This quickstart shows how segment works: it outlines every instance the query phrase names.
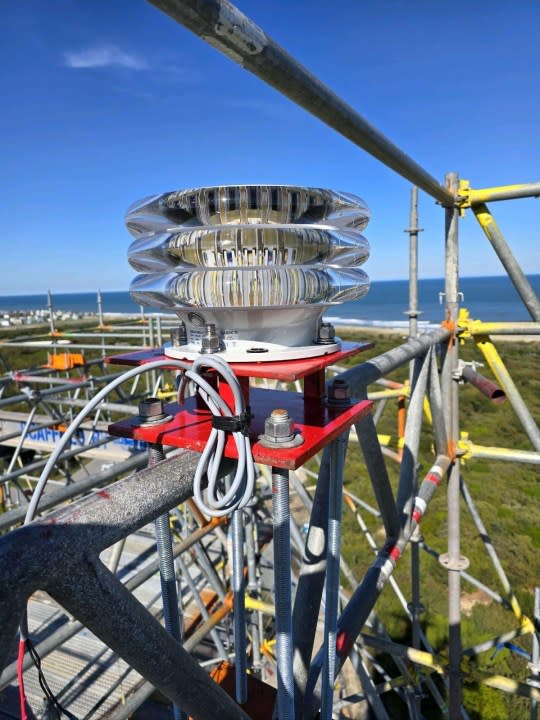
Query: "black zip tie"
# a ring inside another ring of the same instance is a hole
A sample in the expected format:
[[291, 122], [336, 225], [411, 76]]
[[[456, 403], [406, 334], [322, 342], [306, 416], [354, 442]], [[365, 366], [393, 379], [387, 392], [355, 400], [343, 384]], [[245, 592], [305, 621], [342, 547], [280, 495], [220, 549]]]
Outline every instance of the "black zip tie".
[[212, 427], [215, 429], [227, 432], [241, 432], [244, 436], [248, 437], [249, 426], [252, 416], [249, 408], [246, 408], [240, 415], [232, 416], [212, 416]]

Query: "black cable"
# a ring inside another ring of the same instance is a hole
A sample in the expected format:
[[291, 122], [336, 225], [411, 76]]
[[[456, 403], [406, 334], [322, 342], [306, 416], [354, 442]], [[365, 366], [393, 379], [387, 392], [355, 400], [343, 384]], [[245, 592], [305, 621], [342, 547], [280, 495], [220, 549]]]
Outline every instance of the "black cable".
[[64, 715], [70, 720], [78, 720], [75, 716], [62, 706], [50, 688], [44, 675], [42, 668], [41, 659], [37, 651], [30, 638], [26, 638], [26, 643], [28, 651], [38, 673], [38, 678], [40, 686], [53, 710], [55, 711], [58, 720], [62, 720], [62, 715]]

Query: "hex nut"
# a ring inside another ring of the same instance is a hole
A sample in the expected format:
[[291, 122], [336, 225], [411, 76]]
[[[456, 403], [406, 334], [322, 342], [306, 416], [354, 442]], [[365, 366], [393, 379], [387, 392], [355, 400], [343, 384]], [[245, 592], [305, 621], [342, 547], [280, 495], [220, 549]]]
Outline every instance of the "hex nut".
[[278, 441], [284, 441], [292, 439], [294, 432], [294, 423], [288, 414], [286, 410], [276, 409], [265, 420], [265, 435], [270, 439]]
[[337, 378], [330, 385], [328, 389], [328, 400], [331, 402], [349, 402], [351, 399], [351, 390], [349, 384], [344, 380]]
[[139, 403], [139, 415], [141, 419], [154, 419], [164, 415], [164, 406], [163, 401], [159, 398], [151, 397], [143, 400]]
[[333, 344], [335, 341], [335, 329], [332, 324], [327, 322], [323, 322], [319, 327], [317, 342], [319, 344]]

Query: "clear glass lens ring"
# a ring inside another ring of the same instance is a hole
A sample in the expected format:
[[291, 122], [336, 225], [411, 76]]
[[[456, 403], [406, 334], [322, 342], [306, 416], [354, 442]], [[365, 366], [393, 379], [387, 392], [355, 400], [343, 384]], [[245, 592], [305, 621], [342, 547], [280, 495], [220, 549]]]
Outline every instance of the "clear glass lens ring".
[[357, 230], [335, 229], [319, 225], [245, 225], [215, 226], [182, 230], [172, 233], [145, 234], [136, 239], [128, 249], [128, 260], [136, 270], [153, 272], [162, 269], [197, 267], [207, 268], [300, 265], [324, 262], [341, 266], [359, 266], [369, 257], [369, 242]]
[[351, 194], [324, 189], [281, 185], [231, 185], [182, 190], [149, 197], [137, 202], [129, 208], [126, 217], [127, 228], [135, 237], [146, 232], [160, 232], [169, 227], [181, 225], [188, 226], [242, 224], [295, 223], [304, 224], [323, 223], [334, 227], [364, 229], [370, 218], [370, 212], [363, 200]]
[[297, 305], [324, 305], [358, 299], [366, 294], [369, 288], [369, 277], [359, 268], [340, 269], [323, 266], [296, 266], [284, 268], [241, 268], [226, 270], [194, 270], [182, 272], [143, 274], [136, 277], [129, 288], [133, 299], [140, 304], [179, 309], [184, 308], [249, 308], [282, 307]]

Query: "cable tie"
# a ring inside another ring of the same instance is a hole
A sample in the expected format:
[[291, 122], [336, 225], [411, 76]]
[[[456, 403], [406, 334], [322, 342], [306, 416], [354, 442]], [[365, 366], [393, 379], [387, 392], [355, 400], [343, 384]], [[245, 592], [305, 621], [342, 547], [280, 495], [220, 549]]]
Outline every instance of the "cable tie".
[[240, 415], [232, 416], [213, 416], [212, 421], [212, 427], [218, 430], [222, 430], [226, 432], [241, 432], [244, 436], [248, 437], [249, 426], [252, 416], [249, 408], [246, 408]]

